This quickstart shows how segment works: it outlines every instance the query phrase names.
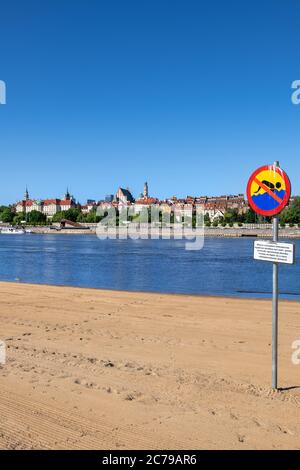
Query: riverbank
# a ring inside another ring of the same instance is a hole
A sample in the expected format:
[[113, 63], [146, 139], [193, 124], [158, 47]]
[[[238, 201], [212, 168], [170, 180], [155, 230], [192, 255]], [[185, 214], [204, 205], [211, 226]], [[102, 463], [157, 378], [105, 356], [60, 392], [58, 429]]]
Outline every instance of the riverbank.
[[0, 448], [5, 449], [41, 448], [60, 449], [93, 448], [97, 449], [186, 449], [190, 448], [229, 449], [299, 449], [300, 433], [299, 415], [300, 407], [300, 367], [292, 364], [292, 342], [300, 337], [299, 302], [283, 301], [280, 306], [280, 337], [279, 384], [285, 389], [277, 393], [270, 390], [271, 370], [271, 304], [269, 300], [253, 300], [139, 293], [7, 283], [0, 283], [0, 338], [7, 344], [7, 363], [0, 368]]
[[[218, 237], [233, 238], [250, 237], [269, 238], [273, 237], [272, 228], [271, 224], [266, 224], [253, 226], [249, 224], [248, 226], [240, 227], [205, 227], [203, 233], [203, 229], [191, 229], [187, 228], [174, 230], [172, 226], [168, 228], [144, 228], [140, 229], [136, 228], [134, 232], [132, 228], [130, 234], [128, 227], [121, 228], [117, 227], [115, 231], [116, 237], [125, 238], [132, 238], [136, 237], [147, 238], [169, 238], [198, 237], [202, 237], [204, 232], [205, 237]], [[33, 233], [52, 235], [62, 234], [69, 235], [96, 235], [96, 224], [87, 224], [83, 229], [77, 228], [67, 228], [63, 229], [51, 228], [49, 226], [41, 227], [27, 227]], [[279, 238], [292, 238], [296, 239], [300, 238], [300, 228], [296, 227], [279, 228]], [[107, 236], [107, 230], [101, 230], [97, 229], [97, 234], [103, 237]]]

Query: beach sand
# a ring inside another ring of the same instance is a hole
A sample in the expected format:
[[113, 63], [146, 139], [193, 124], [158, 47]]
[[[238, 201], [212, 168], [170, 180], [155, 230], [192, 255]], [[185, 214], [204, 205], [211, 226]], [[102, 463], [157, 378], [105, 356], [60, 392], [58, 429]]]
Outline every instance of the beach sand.
[[300, 367], [292, 364], [292, 342], [300, 337], [300, 303], [284, 301], [280, 305], [280, 340], [279, 383], [283, 390], [277, 392], [271, 391], [271, 302], [267, 300], [250, 300], [125, 292], [7, 283], [0, 283], [0, 339], [7, 343], [7, 363], [0, 368], [0, 449], [265, 449], [300, 449], [300, 377]]

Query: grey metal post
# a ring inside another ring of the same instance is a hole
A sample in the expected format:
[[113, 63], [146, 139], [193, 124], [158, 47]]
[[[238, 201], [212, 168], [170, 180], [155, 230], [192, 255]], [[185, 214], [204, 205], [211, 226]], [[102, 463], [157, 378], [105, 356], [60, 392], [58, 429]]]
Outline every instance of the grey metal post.
[[[272, 388], [276, 390], [278, 387], [278, 263], [273, 263], [273, 291], [272, 314]], [[277, 215], [273, 219], [273, 241], [278, 243], [279, 227], [279, 220]], [[279, 162], [275, 162], [273, 166], [279, 167]]]

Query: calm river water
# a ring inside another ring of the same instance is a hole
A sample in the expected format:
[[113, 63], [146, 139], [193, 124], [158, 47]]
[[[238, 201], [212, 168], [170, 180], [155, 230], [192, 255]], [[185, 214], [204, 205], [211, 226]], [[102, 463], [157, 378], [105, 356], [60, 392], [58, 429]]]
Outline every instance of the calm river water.
[[[246, 297], [264, 297], [270, 295], [272, 286], [272, 265], [268, 263], [253, 260], [253, 239], [245, 238], [228, 239], [224, 238], [207, 238], [203, 249], [199, 251], [185, 251], [185, 240], [99, 240], [96, 236], [82, 235], [28, 235], [0, 235], [0, 280], [16, 281], [23, 282], [125, 290], [237, 296]], [[282, 297], [300, 299], [300, 240], [296, 240], [296, 266], [280, 266], [280, 289]]]

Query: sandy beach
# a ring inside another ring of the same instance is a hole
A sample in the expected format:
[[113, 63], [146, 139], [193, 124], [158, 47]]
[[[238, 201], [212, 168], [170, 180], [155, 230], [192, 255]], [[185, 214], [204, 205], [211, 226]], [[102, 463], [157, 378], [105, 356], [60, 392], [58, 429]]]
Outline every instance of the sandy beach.
[[300, 367], [292, 364], [292, 342], [300, 338], [300, 303], [283, 301], [280, 305], [280, 342], [279, 383], [283, 390], [274, 393], [271, 389], [271, 301], [137, 293], [8, 283], [0, 283], [0, 339], [7, 344], [7, 362], [0, 369], [0, 448], [7, 449], [300, 449]]

